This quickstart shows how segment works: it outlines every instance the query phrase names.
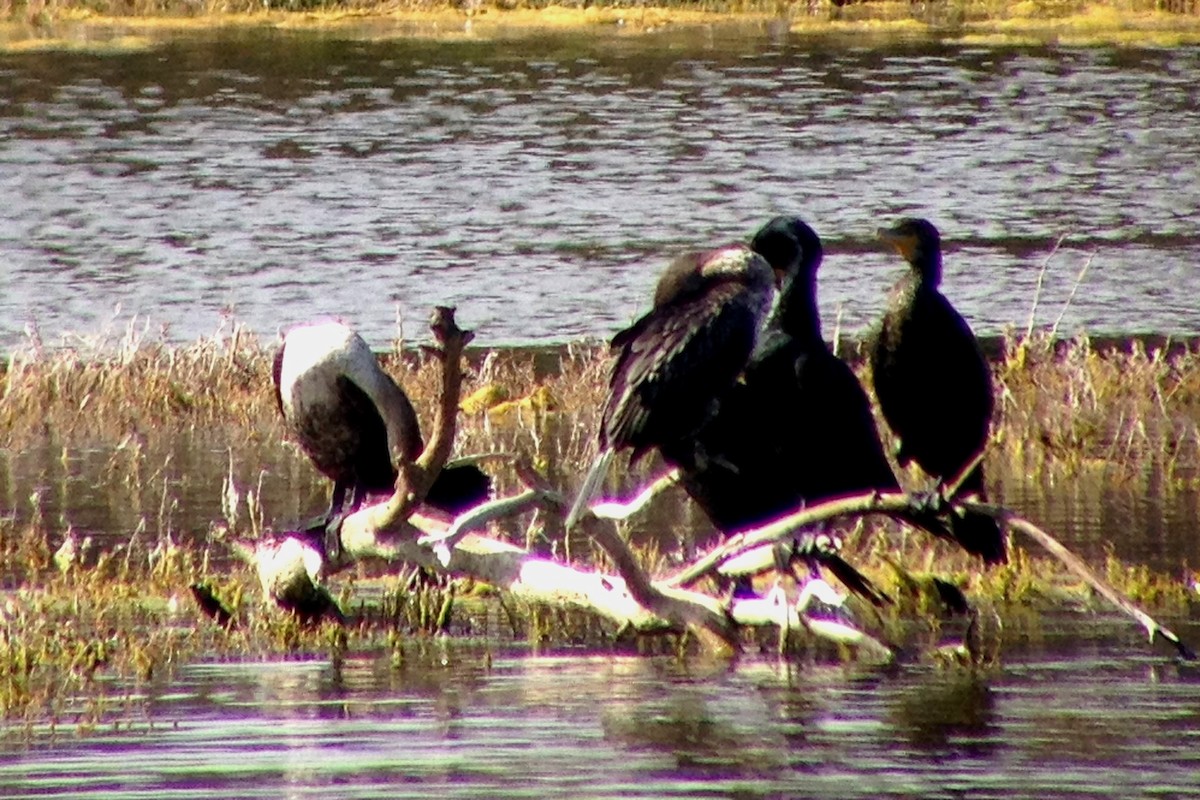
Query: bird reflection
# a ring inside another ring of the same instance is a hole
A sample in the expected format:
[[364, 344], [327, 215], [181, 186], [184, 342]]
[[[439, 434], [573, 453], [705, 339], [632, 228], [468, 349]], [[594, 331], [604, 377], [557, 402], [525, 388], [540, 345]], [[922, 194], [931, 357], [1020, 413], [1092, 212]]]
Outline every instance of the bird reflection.
[[897, 695], [887, 717], [898, 733], [918, 749], [943, 755], [956, 754], [979, 757], [993, 752], [1000, 744], [995, 718], [995, 696], [988, 682], [976, 675], [939, 673]]

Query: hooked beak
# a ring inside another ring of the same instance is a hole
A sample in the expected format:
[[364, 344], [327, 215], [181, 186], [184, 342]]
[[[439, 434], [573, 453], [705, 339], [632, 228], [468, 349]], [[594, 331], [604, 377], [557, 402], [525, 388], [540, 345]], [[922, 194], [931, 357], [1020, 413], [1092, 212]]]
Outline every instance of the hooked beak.
[[879, 228], [876, 235], [880, 240], [889, 245], [907, 261], [911, 262], [916, 255], [917, 247], [917, 236], [901, 233], [891, 228]]

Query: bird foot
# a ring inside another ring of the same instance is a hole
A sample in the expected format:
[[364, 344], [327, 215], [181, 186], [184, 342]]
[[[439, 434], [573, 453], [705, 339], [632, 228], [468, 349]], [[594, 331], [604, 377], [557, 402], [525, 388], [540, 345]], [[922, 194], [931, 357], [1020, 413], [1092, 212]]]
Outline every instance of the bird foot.
[[912, 493], [912, 500], [915, 510], [919, 513], [926, 513], [936, 516], [942, 515], [946, 510], [948, 503], [944, 493], [945, 487], [942, 479], [937, 478], [931, 488]]
[[324, 551], [327, 562], [335, 563], [340, 559], [342, 552], [340, 537], [340, 529], [346, 516], [344, 512], [336, 512], [329, 515], [324, 526], [324, 535], [323, 539]]

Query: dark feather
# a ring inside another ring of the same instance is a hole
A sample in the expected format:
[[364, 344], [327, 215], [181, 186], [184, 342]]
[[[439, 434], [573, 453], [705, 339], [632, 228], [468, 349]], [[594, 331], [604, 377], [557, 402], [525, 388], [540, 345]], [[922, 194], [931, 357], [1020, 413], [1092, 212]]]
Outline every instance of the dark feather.
[[[764, 265], [760, 275], [748, 275], [749, 282], [758, 281], [760, 285], [748, 288], [747, 276], [701, 274], [711, 253], [704, 256], [689, 255], [672, 263], [655, 297], [663, 303], [613, 338], [613, 347], [619, 352], [611, 375], [609, 397], [602, 414], [600, 448], [631, 449], [633, 460], [650, 450], [692, 435], [713, 412], [715, 398], [732, 386], [752, 352], [766, 303], [769, 281]], [[757, 258], [747, 252], [747, 262]]]
[[446, 466], [438, 475], [428, 492], [425, 502], [431, 506], [450, 514], [456, 515], [489, 499], [492, 484], [491, 478], [478, 467], [472, 464]]
[[[721, 531], [727, 533], [758, 525], [799, 507], [835, 497], [874, 490], [897, 491], [899, 487], [885, 456], [866, 393], [848, 365], [832, 354], [821, 336], [816, 297], [816, 273], [822, 257], [820, 240], [810, 227], [796, 218], [776, 218], [757, 234], [754, 243], [775, 270], [786, 274], [783, 291], [767, 334], [767, 342], [746, 369], [744, 379], [721, 396], [719, 410], [692, 440], [664, 448], [664, 456], [681, 470], [682, 485]], [[693, 456], [697, 448], [708, 457], [700, 462]]]
[[[987, 443], [994, 401], [991, 371], [968, 324], [940, 292], [941, 268], [940, 235], [926, 220], [906, 219], [879, 235], [896, 243], [911, 267], [894, 287], [869, 351], [876, 394], [884, 417], [899, 440], [898, 458], [903, 464], [911, 460], [937, 480], [951, 480]], [[964, 548], [991, 563], [1004, 562], [1006, 547], [1001, 529], [991, 517], [968, 515], [951, 521], [952, 535]], [[962, 486], [962, 494], [985, 499], [983, 473], [979, 467]]]

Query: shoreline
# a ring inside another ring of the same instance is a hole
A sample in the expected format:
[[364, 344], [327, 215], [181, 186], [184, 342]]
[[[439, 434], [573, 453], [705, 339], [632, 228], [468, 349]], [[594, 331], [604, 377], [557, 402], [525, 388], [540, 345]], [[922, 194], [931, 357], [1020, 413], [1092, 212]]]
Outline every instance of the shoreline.
[[711, 30], [720, 27], [756, 27], [781, 32], [822, 39], [845, 39], [849, 45], [911, 41], [980, 46], [1093, 45], [1166, 47], [1200, 43], [1200, 15], [1157, 10], [1154, 3], [1122, 9], [1103, 3], [1084, 3], [1074, 6], [1037, 4], [1029, 0], [996, 6], [973, 2], [951, 2], [923, 5], [888, 0], [834, 7], [825, 3], [811, 13], [791, 5], [781, 14], [775, 6], [750, 4], [736, 11], [669, 6], [615, 7], [596, 5], [581, 9], [552, 4], [542, 8], [506, 8], [484, 5], [465, 10], [453, 5], [404, 10], [386, 5], [361, 8], [285, 11], [195, 11], [183, 6], [178, 14], [106, 15], [81, 7], [26, 6], [24, 15], [0, 18], [0, 53], [59, 49], [134, 50], [152, 47], [173, 37], [222, 30], [267, 29], [341, 33], [350, 38], [385, 39], [483, 40], [527, 37], [552, 33], [592, 33], [603, 36], [653, 35], [668, 31]]
[[[1122, 333], [1081, 331], [1071, 335], [1061, 334], [1052, 336], [1038, 329], [1029, 337], [1014, 328], [1011, 333], [982, 335], [976, 337], [985, 356], [992, 362], [1002, 362], [1011, 349], [1031, 346], [1056, 353], [1084, 342], [1093, 352], [1123, 354], [1138, 350], [1171, 358], [1200, 352], [1200, 333], [1168, 333], [1148, 331]], [[512, 361], [529, 363], [537, 377], [561, 375], [560, 363], [582, 350], [606, 350], [609, 336], [595, 335], [565, 340], [538, 342], [504, 342], [471, 344], [463, 351], [469, 363], [475, 364], [492, 354]], [[130, 342], [113, 335], [66, 334], [75, 344], [26, 341], [0, 350], [0, 379], [16, 362], [33, 363], [56, 357], [69, 357], [80, 362], [102, 361], [127, 349]], [[224, 338], [256, 341], [259, 347], [270, 350], [274, 346], [271, 334], [265, 336], [241, 324], [228, 331], [218, 331], [194, 341], [169, 341], [149, 337], [137, 343], [138, 349], [148, 346], [179, 351], [220, 341]], [[861, 335], [841, 335], [837, 342], [827, 342], [839, 357], [860, 365], [867, 335], [864, 331]], [[398, 350], [405, 356], [419, 357], [424, 339], [396, 340], [385, 346], [373, 345], [373, 351], [384, 356]]]

